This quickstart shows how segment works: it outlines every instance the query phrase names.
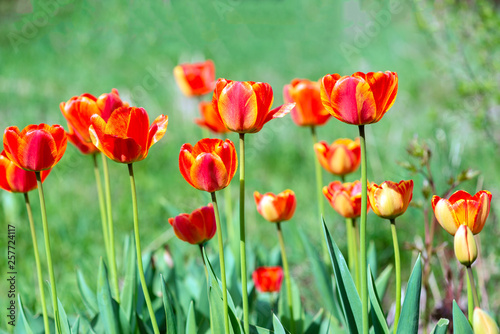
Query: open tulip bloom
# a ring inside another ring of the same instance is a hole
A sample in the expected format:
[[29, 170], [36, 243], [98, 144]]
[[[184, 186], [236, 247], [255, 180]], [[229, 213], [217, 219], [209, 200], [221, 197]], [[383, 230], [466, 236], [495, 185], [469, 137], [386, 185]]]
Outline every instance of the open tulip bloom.
[[361, 161], [361, 154], [359, 137], [354, 140], [342, 138], [336, 140], [330, 145], [324, 141], [320, 141], [314, 145], [314, 149], [319, 162], [324, 169], [330, 173], [342, 177], [357, 170]]
[[183, 213], [173, 218], [168, 219], [169, 224], [173, 227], [175, 235], [180, 239], [191, 244], [196, 244], [201, 245], [212, 238], [216, 232], [216, 224], [214, 211], [212, 203], [195, 210], [191, 214]]
[[280, 291], [283, 279], [283, 271], [281, 267], [278, 266], [274, 267], [258, 267], [252, 274], [252, 278], [254, 282], [255, 286], [258, 291], [262, 293], [267, 292], [278, 292]]
[[189, 63], [179, 65], [174, 68], [174, 77], [180, 89], [184, 95], [188, 97], [205, 95], [213, 91], [215, 80], [215, 68], [214, 64], [210, 59], [203, 62], [193, 63], [189, 64]]

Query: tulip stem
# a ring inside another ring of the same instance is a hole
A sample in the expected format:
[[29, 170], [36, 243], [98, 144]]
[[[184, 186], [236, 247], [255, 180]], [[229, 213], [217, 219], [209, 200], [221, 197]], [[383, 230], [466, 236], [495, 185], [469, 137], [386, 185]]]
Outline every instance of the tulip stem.
[[24, 193], [25, 202], [27, 210], [31, 233], [35, 259], [36, 268], [42, 306], [42, 310], [43, 318], [45, 333], [50, 333], [49, 320], [48, 321], [47, 309], [44, 290], [42, 272], [39, 253], [34, 222], [32, 213], [31, 206], [28, 195], [28, 193]]
[[35, 175], [36, 173], [37, 184], [40, 201], [40, 205], [44, 238], [49, 275], [52, 301], [53, 305], [56, 333], [61, 333], [60, 321], [60, 317], [58, 307], [58, 300], [57, 296], [56, 283], [54, 275], [51, 252], [50, 241], [47, 218], [44, 195], [40, 172], [36, 170]]
[[160, 334], [151, 301], [148, 290], [145, 278], [142, 260], [142, 256], [140, 238], [139, 234], [138, 211], [136, 191], [135, 181], [133, 169], [133, 165], [131, 162], [128, 166], [131, 188], [133, 211], [134, 232], [137, 256], [137, 262], [140, 279], [143, 292], [149, 313], [153, 328], [155, 334]]
[[244, 133], [239, 133], [240, 151], [240, 219], [240, 253], [241, 271], [242, 291], [242, 295], [244, 319], [244, 329], [245, 333], [250, 333], [249, 322], [249, 309], [248, 302], [247, 279], [246, 259], [245, 232], [245, 150]]
[[204, 246], [201, 242], [201, 244], [198, 244], [200, 251], [200, 252], [204, 267], [207, 280], [207, 285], [209, 279], [208, 272], [204, 256]]
[[[352, 218], [346, 218], [346, 233], [347, 239], [348, 261], [349, 269], [352, 275], [358, 275], [358, 271], [357, 267], [358, 262], [356, 258], [356, 247], [355, 234], [355, 230], [354, 225], [355, 223]], [[345, 176], [341, 174], [340, 178], [342, 183], [345, 183]], [[355, 276], [356, 280], [355, 282], [357, 290], [359, 289], [357, 276]]]
[[[479, 307], [479, 301], [472, 271], [471, 266], [466, 266], [467, 272], [468, 294], [468, 314], [469, 320], [471, 323], [473, 314], [474, 308], [475, 307]], [[469, 296], [472, 295], [472, 298]]]
[[360, 284], [362, 307], [362, 313], [363, 333], [368, 334], [369, 330], [368, 305], [367, 278], [366, 239], [367, 202], [367, 163], [365, 133], [364, 125], [359, 125], [361, 156], [361, 180], [362, 190], [361, 207], [360, 246]]
[[352, 219], [352, 223], [351, 227], [352, 231], [352, 242], [353, 254], [355, 269], [355, 283], [358, 294], [360, 291], [360, 279], [359, 258], [358, 250], [360, 243], [359, 230], [359, 226], [356, 221], [356, 219]]
[[277, 225], [278, 237], [281, 250], [282, 260], [285, 273], [288, 304], [290, 315], [290, 320], [291, 334], [295, 334], [295, 325], [293, 307], [292, 288], [289, 269], [286, 252], [283, 235], [281, 228], [281, 223], [278, 222]]
[[[217, 230], [217, 234], [219, 250], [219, 255], [221, 275], [223, 296], [224, 312], [224, 319], [225, 333], [230, 334], [229, 321], [228, 303], [227, 294], [226, 279], [225, 268], [224, 251], [222, 234], [220, 218], [218, 206], [215, 192], [211, 192], [212, 201], [214, 210], [215, 217]], [[218, 284], [215, 281], [214, 284]]]
[[111, 263], [108, 229], [106, 217], [106, 209], [103, 190], [101, 179], [98, 166], [97, 157], [100, 153], [96, 153], [92, 155], [93, 159], [94, 171], [95, 177], [98, 196], [99, 205], [100, 209], [101, 219], [103, 233], [103, 237], [106, 250], [106, 254], [108, 263]]
[[109, 172], [107, 158], [104, 154], [101, 154], [104, 174], [107, 216], [108, 229], [109, 235], [108, 234], [109, 240], [110, 265], [112, 280], [112, 286], [114, 291], [115, 299], [120, 304], [120, 297], [118, 281], [116, 259], [115, 251], [114, 232], [113, 218], [112, 214], [111, 195], [111, 190]]
[[400, 254], [398, 241], [397, 236], [396, 228], [395, 219], [390, 219], [393, 242], [395, 260], [396, 282], [396, 305], [395, 316], [393, 326], [393, 332], [396, 333], [398, 325], [401, 309], [401, 271]]

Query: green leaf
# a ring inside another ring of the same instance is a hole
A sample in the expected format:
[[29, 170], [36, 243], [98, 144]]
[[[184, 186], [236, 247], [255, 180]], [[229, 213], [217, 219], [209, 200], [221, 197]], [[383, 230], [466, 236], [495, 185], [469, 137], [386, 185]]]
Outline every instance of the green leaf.
[[406, 295], [403, 304], [400, 317], [400, 322], [398, 323], [397, 334], [409, 334], [418, 332], [419, 308], [422, 276], [421, 259], [419, 254], [413, 269], [407, 286]]
[[452, 312], [453, 316], [453, 333], [460, 334], [473, 334], [473, 331], [471, 327], [469, 322], [464, 314], [458, 306], [455, 300], [453, 302], [453, 308]]
[[24, 308], [20, 294], [18, 294], [18, 300], [19, 312], [20, 318], [17, 323], [16, 323], [14, 319], [14, 323], [17, 325], [15, 327], [14, 333], [20, 333], [33, 334], [33, 332], [28, 322], [28, 320], [25, 313]]
[[80, 328], [80, 316], [78, 316], [75, 321], [72, 327], [71, 328], [71, 334], [79, 334]]
[[449, 320], [444, 318], [441, 318], [436, 325], [431, 334], [447, 334], [449, 324]]
[[[186, 324], [186, 334], [197, 334], [197, 329], [193, 302], [191, 301], [188, 313]], [[216, 331], [215, 333], [223, 333], [224, 331], [223, 326], [221, 332]]]
[[113, 300], [111, 294], [108, 278], [106, 265], [104, 263], [102, 257], [99, 266], [98, 276], [97, 291], [97, 296], [99, 312], [99, 317], [103, 324], [106, 329], [107, 333], [114, 334], [120, 334], [120, 328], [119, 317], [113, 306]]
[[62, 304], [58, 298], [58, 305], [60, 318], [61, 330], [61, 334], [71, 334], [71, 332], [70, 325], [68, 320], [67, 315]]
[[84, 303], [88, 310], [91, 315], [91, 319], [99, 311], [97, 302], [96, 295], [90, 288], [87, 283], [80, 269], [77, 269], [77, 283], [79, 291], [82, 297]]
[[285, 330], [279, 320], [276, 316], [277, 315], [273, 314], [273, 325], [274, 333], [277, 334], [286, 334]]
[[385, 293], [386, 292], [389, 280], [390, 280], [393, 267], [392, 265], [388, 265], [377, 278], [375, 281], [375, 284], [376, 290], [378, 294], [378, 299], [383, 300]]
[[[295, 324], [295, 331], [299, 333], [303, 333], [304, 319], [304, 312], [302, 307], [302, 303], [300, 299], [300, 292], [297, 285], [293, 279], [291, 279], [292, 290], [292, 294], [293, 300], [292, 299], [294, 326]], [[282, 324], [287, 328], [291, 328], [290, 321], [291, 317], [290, 316], [288, 302], [288, 295], [285, 289], [282, 289], [280, 293], [278, 313], [280, 319]]]
[[177, 334], [177, 329], [176, 318], [174, 312], [173, 304], [171, 295], [167, 287], [163, 276], [160, 274], [161, 280], [161, 289], [163, 297], [163, 303], [165, 311], [166, 317], [166, 334]]
[[332, 238], [323, 219], [323, 224], [324, 234], [327, 242], [329, 254], [331, 259], [334, 272], [337, 290], [339, 295], [343, 311], [350, 333], [362, 333], [362, 307], [360, 298], [356, 289], [355, 285], [344, 258], [341, 252]]
[[369, 273], [368, 278], [368, 290], [371, 307], [370, 312], [372, 320], [372, 323], [375, 333], [380, 333], [389, 334], [389, 328], [388, 328], [384, 313], [382, 309], [380, 301], [378, 297], [377, 291], [372, 274], [371, 269], [372, 268], [368, 268]]
[[316, 314], [313, 318], [311, 322], [305, 331], [304, 334], [314, 334], [319, 333], [324, 312], [323, 308], [321, 308]]
[[126, 246], [124, 262], [126, 270], [124, 276], [123, 286], [120, 297], [120, 306], [123, 310], [127, 318], [131, 328], [134, 328], [136, 319], [135, 314], [136, 310], [137, 290], [138, 283], [137, 278], [136, 252], [135, 250], [134, 239], [129, 234], [125, 241]]
[[367, 252], [367, 263], [369, 267], [372, 271], [373, 277], [378, 277], [378, 271], [377, 254], [375, 245], [372, 239], [369, 244]]

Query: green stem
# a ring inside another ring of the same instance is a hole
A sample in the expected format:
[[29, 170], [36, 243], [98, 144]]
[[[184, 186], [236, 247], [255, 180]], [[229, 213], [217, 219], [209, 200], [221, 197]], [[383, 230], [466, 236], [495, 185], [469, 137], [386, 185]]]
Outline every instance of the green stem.
[[216, 222], [218, 243], [219, 249], [219, 254], [220, 264], [223, 295], [224, 313], [224, 319], [225, 333], [228, 334], [230, 333], [229, 322], [228, 303], [227, 294], [226, 279], [225, 268], [224, 251], [222, 234], [221, 225], [218, 206], [215, 192], [211, 192], [212, 201], [213, 205]]
[[401, 269], [400, 256], [399, 247], [396, 230], [395, 219], [390, 219], [394, 250], [395, 261], [396, 281], [396, 306], [394, 322], [393, 328], [393, 332], [396, 333], [398, 325], [401, 309]]
[[25, 202], [27, 210], [31, 233], [35, 259], [36, 268], [42, 306], [42, 310], [43, 318], [45, 333], [50, 333], [49, 320], [48, 321], [47, 309], [44, 290], [42, 272], [39, 253], [34, 222], [32, 213], [31, 206], [28, 195], [28, 193], [24, 193]]
[[109, 237], [110, 262], [110, 266], [112, 279], [112, 286], [114, 291], [115, 299], [120, 304], [120, 297], [118, 281], [116, 259], [115, 251], [114, 232], [114, 228], [112, 212], [111, 199], [111, 191], [109, 173], [108, 167], [107, 158], [104, 154], [101, 154], [104, 174], [105, 188], [106, 203], [107, 213], [107, 218]]
[[[352, 218], [346, 218], [345, 223], [346, 221], [346, 233], [347, 241], [348, 257], [348, 261], [349, 269], [352, 275], [354, 275], [357, 269], [356, 268], [356, 261], [355, 259], [356, 255], [355, 246], [356, 248], [354, 237], [355, 237], [354, 233], [353, 220]], [[342, 183], [345, 183], [345, 176], [341, 174], [340, 178]], [[356, 284], [357, 286], [357, 282], [356, 280]]]
[[472, 288], [469, 273], [466, 266], [466, 271], [467, 277], [466, 275], [467, 283], [468, 311], [468, 319], [471, 326], [473, 326], [473, 314], [474, 306], [472, 292]]
[[135, 181], [133, 169], [133, 165], [131, 162], [128, 166], [131, 188], [133, 211], [134, 231], [136, 248], [137, 256], [137, 262], [141, 285], [149, 313], [153, 328], [155, 334], [160, 334], [151, 301], [148, 290], [145, 278], [142, 260], [142, 256], [140, 238], [139, 234], [138, 211], [136, 191]]
[[108, 263], [111, 263], [111, 259], [109, 241], [109, 236], [107, 223], [106, 216], [106, 209], [102, 184], [97, 161], [97, 155], [101, 153], [96, 153], [92, 155], [93, 159], [94, 171], [98, 196], [103, 234], [104, 244], [105, 244], [106, 252]]
[[240, 216], [240, 253], [241, 271], [242, 291], [242, 295], [244, 319], [244, 329], [245, 333], [250, 333], [249, 324], [249, 308], [248, 303], [247, 280], [246, 258], [245, 231], [245, 150], [244, 133], [239, 133], [240, 153]]
[[281, 223], [277, 223], [278, 238], [281, 250], [282, 258], [286, 281], [286, 285], [288, 301], [288, 305], [290, 314], [290, 320], [291, 334], [295, 334], [295, 326], [293, 308], [292, 288], [288, 264], [285, 247], [284, 240], [281, 228]]
[[[208, 271], [205, 260], [204, 251], [204, 247], [203, 243], [202, 243], [198, 245], [203, 263], [205, 273], [206, 277], [207, 285], [207, 298], [209, 298], [209, 294], [208, 294], [210, 286], [209, 281], [209, 276]], [[210, 317], [210, 333], [213, 333], [213, 319], [212, 315], [213, 311], [212, 309], [209, 313]], [[209, 302], [209, 307], [213, 307], [210, 304]]]
[[44, 236], [44, 240], [46, 252], [47, 262], [49, 273], [49, 277], [51, 289], [51, 294], [54, 312], [55, 324], [56, 329], [56, 333], [61, 333], [60, 321], [60, 317], [58, 307], [58, 300], [57, 296], [56, 283], [54, 275], [51, 252], [50, 241], [47, 218], [44, 195], [40, 172], [35, 172], [37, 180], [37, 185], [39, 194], [42, 219], [43, 232]]
[[368, 334], [369, 329], [368, 308], [367, 276], [366, 241], [366, 231], [367, 209], [367, 166], [366, 147], [364, 125], [359, 125], [360, 142], [361, 150], [361, 181], [362, 189], [360, 235], [360, 278], [361, 284], [360, 284], [362, 307], [363, 334]]
[[480, 306], [477, 292], [471, 267], [469, 266], [467, 267], [468, 281], [468, 290], [472, 291], [473, 301], [473, 305], [470, 304], [470, 301], [468, 307], [469, 315], [469, 319], [471, 320], [472, 319], [471, 314], [473, 313], [474, 307], [478, 307]]
[[355, 279], [356, 279], [355, 283], [358, 294], [360, 291], [360, 278], [361, 280], [360, 271], [358, 248], [360, 247], [360, 241], [359, 226], [356, 222], [356, 219], [352, 219], [352, 227], [353, 241], [352, 239], [353, 245], [353, 254], [355, 266]]

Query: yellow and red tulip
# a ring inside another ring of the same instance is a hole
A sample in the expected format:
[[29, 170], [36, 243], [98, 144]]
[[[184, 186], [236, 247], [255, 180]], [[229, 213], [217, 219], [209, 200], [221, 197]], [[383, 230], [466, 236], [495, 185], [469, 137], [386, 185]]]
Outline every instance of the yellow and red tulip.
[[72, 126], [68, 123], [68, 130], [66, 133], [68, 139], [70, 143], [71, 143], [83, 154], [89, 155], [94, 153], [101, 152], [99, 150], [91, 141], [89, 142], [84, 141], [80, 134], [74, 130]]
[[458, 261], [465, 266], [470, 267], [477, 258], [478, 252], [475, 240], [472, 232], [468, 226], [464, 225], [460, 225], [455, 234], [454, 239], [454, 249], [455, 255]]
[[333, 208], [336, 211], [342, 216], [346, 218], [358, 218], [361, 214], [361, 182], [358, 181], [342, 183], [339, 181], [334, 181], [323, 188], [323, 192], [326, 197]]
[[[37, 188], [37, 183], [36, 176], [34, 172], [22, 169], [17, 166], [6, 156], [5, 151], [0, 152], [0, 188], [10, 192], [26, 193], [32, 190]], [[50, 169], [41, 172], [41, 177], [42, 183], [50, 172]]]
[[242, 82], [223, 79], [218, 79], [214, 92], [212, 103], [215, 110], [226, 127], [231, 131], [241, 133], [252, 133], [259, 132], [265, 124], [274, 118], [282, 117], [288, 113], [294, 106], [294, 104], [285, 104], [272, 110], [270, 109], [273, 102], [273, 92], [271, 86], [267, 83], [248, 81]]
[[474, 235], [479, 233], [483, 228], [489, 213], [492, 194], [488, 191], [484, 190], [478, 192], [473, 196], [464, 190], [460, 190], [451, 195], [449, 199], [440, 198], [439, 196], [434, 195], [432, 199], [432, 206], [437, 220], [446, 231], [454, 236], [460, 225], [467, 225]]
[[174, 69], [174, 76], [177, 83], [183, 94], [189, 97], [194, 96], [200, 96], [209, 93], [213, 91], [215, 80], [215, 68], [214, 64], [210, 59], [203, 62], [188, 64], [189, 63], [177, 65]]
[[202, 244], [211, 239], [216, 234], [216, 224], [214, 210], [212, 204], [207, 204], [209, 205], [194, 210], [191, 214], [183, 213], [173, 218], [169, 218], [168, 221], [173, 228], [176, 236], [180, 239], [191, 244]]
[[260, 267], [255, 270], [252, 274], [252, 278], [254, 282], [256, 289], [260, 292], [276, 292], [280, 291], [283, 279], [283, 271], [281, 267], [277, 266], [275, 267]]
[[107, 121], [98, 114], [92, 116], [89, 131], [92, 142], [95, 146], [109, 158], [117, 162], [129, 164], [146, 158], [150, 147], [164, 136], [168, 122], [168, 117], [164, 115], [158, 116], [150, 127], [148, 114], [143, 108], [129, 107], [121, 107], [114, 110]]
[[325, 141], [321, 141], [315, 144], [314, 147], [317, 157], [322, 167], [329, 172], [335, 175], [342, 176], [349, 174], [357, 170], [360, 164], [361, 158], [360, 142], [358, 137], [354, 140], [342, 138], [336, 140], [329, 146]]
[[229, 131], [224, 124], [218, 115], [215, 111], [211, 102], [201, 101], [199, 104], [199, 108], [201, 116], [201, 119], [195, 119], [196, 124], [200, 126], [208, 129], [215, 133], [225, 133], [229, 132]]
[[264, 218], [270, 222], [274, 222], [278, 223], [284, 221], [290, 220], [295, 212], [296, 204], [296, 198], [294, 192], [288, 189], [276, 195], [269, 192], [265, 194], [261, 194], [255, 190], [254, 194], [254, 198], [257, 206], [257, 210]]
[[305, 79], [293, 79], [291, 83], [284, 86], [283, 95], [286, 103], [296, 102], [295, 106], [291, 111], [291, 116], [293, 121], [299, 126], [317, 126], [324, 125], [332, 115], [326, 110], [321, 101], [320, 88], [320, 83], [316, 81], [312, 81]]
[[189, 184], [197, 189], [212, 192], [220, 190], [228, 186], [235, 174], [238, 164], [236, 150], [233, 142], [227, 139], [225, 140], [205, 138], [196, 143], [194, 147], [188, 143], [182, 145], [179, 157], [179, 166], [181, 174]]
[[322, 102], [325, 107], [334, 117], [343, 122], [355, 125], [363, 125], [378, 122], [391, 107], [395, 100], [398, 89], [398, 77], [396, 72], [385, 71], [387, 72], [371, 72], [367, 73], [357, 72], [350, 76], [341, 76], [338, 74], [331, 74], [324, 76], [321, 80], [321, 96]]
[[3, 143], [6, 156], [17, 166], [25, 170], [37, 172], [53, 168], [60, 160], [64, 154], [67, 144], [67, 137], [63, 128], [59, 125], [54, 125], [50, 126], [42, 123], [38, 125], [32, 124], [27, 126], [21, 131], [15, 126], [8, 127], [4, 132]]
[[386, 181], [379, 185], [372, 183], [368, 188], [368, 194], [371, 207], [374, 213], [383, 218], [388, 219], [393, 219], [403, 214], [407, 209], [412, 198], [413, 190], [413, 180], [404, 181], [404, 180], [397, 183], [390, 181]]

